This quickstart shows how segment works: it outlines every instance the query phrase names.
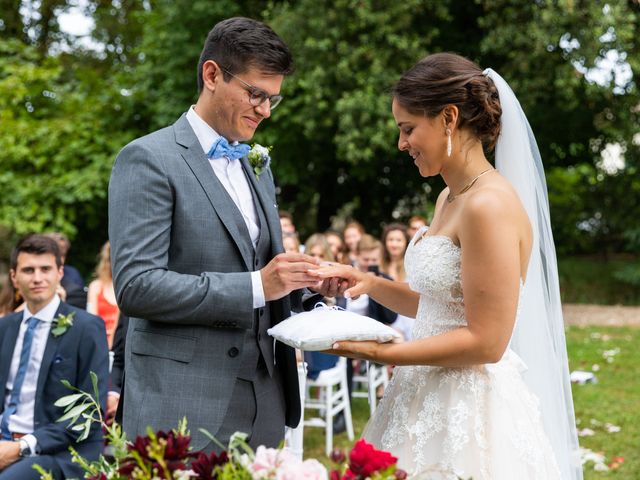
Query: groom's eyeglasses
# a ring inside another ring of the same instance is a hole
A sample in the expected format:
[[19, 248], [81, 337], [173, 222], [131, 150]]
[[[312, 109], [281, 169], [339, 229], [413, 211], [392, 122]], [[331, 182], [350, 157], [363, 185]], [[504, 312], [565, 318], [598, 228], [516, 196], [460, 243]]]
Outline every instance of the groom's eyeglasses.
[[273, 110], [279, 105], [283, 98], [281, 95], [270, 95], [265, 91], [246, 82], [230, 72], [226, 69], [221, 67], [223, 71], [239, 81], [244, 85], [246, 90], [249, 94], [249, 101], [252, 106], [258, 106], [264, 104], [268, 100], [270, 104], [270, 109]]

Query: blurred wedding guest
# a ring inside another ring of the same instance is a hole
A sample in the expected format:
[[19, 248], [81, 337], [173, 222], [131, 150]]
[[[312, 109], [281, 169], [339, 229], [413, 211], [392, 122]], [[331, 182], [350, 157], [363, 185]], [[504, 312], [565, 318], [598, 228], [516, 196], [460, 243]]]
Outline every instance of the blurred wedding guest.
[[67, 236], [59, 232], [54, 232], [45, 235], [55, 240], [58, 244], [60, 251], [63, 264], [64, 278], [68, 281], [70, 281], [84, 288], [85, 283], [79, 271], [74, 267], [68, 264], [66, 261], [71, 245], [71, 244]]
[[[397, 281], [406, 282], [406, 275], [404, 261], [404, 256], [410, 239], [407, 233], [407, 227], [399, 223], [392, 223], [385, 227], [382, 234], [383, 252], [380, 270], [392, 279]], [[398, 314], [397, 319], [390, 325], [403, 335], [404, 340], [409, 341], [412, 337], [411, 333], [415, 322], [414, 318], [409, 317]]]
[[296, 228], [294, 223], [292, 214], [284, 210], [280, 210], [279, 213], [280, 222], [283, 235], [296, 233]]
[[408, 244], [409, 240], [406, 226], [399, 223], [392, 223], [384, 228], [382, 236], [383, 252], [381, 260], [380, 268], [382, 272], [388, 275], [393, 279], [399, 281], [405, 281], [406, 275], [404, 264], [404, 257]]
[[70, 242], [64, 234], [57, 232], [44, 235], [56, 241], [60, 250], [64, 276], [60, 282], [59, 293], [63, 301], [78, 308], [86, 309], [87, 299], [87, 292], [83, 278], [77, 269], [70, 265], [66, 264], [67, 255], [71, 246]]
[[410, 218], [408, 222], [407, 234], [410, 240], [411, 240], [417, 231], [424, 226], [428, 225], [427, 219], [419, 215], [415, 215]]
[[71, 392], [60, 382], [65, 378], [76, 388], [91, 393], [93, 389], [89, 372], [95, 372], [98, 378], [99, 402], [105, 406], [108, 374], [108, 358], [106, 336], [100, 319], [86, 312], [63, 303], [56, 292], [63, 274], [61, 257], [57, 243], [45, 235], [30, 235], [19, 241], [11, 256], [11, 281], [25, 301], [25, 310], [0, 318], [0, 385], [4, 392], [0, 406], [0, 480], [36, 480], [42, 477], [32, 466], [37, 463], [56, 480], [83, 477], [82, 469], [72, 460], [69, 447], [73, 447], [87, 461], [97, 460], [103, 448], [102, 430], [97, 423], [90, 427], [89, 436], [81, 442], [77, 441], [81, 433], [70, 428], [69, 421], [59, 422], [64, 413], [64, 407], [56, 406], [55, 401]]
[[345, 227], [343, 231], [343, 235], [344, 241], [347, 247], [349, 263], [355, 265], [357, 254], [357, 249], [358, 243], [362, 237], [365, 233], [365, 229], [359, 222], [355, 221], [350, 221]]
[[[324, 353], [317, 351], [304, 351], [304, 358], [306, 365], [307, 378], [316, 380], [323, 371], [335, 367], [339, 360], [339, 356]], [[319, 233], [315, 233], [309, 237], [305, 243], [305, 253], [324, 262], [334, 262], [335, 260], [329, 243], [326, 235]], [[333, 425], [333, 433], [336, 434], [346, 431], [346, 424], [342, 411], [334, 418]], [[336, 299], [325, 297], [321, 301], [330, 306], [336, 305]]]
[[[393, 324], [397, 318], [397, 313], [385, 307], [365, 294], [360, 296], [355, 299], [340, 297], [336, 298], [336, 302], [337, 306], [358, 314], [369, 317], [388, 325]], [[379, 268], [381, 261], [383, 247], [381, 242], [369, 234], [363, 234], [356, 247], [356, 268], [363, 272], [389, 279], [388, 275], [381, 272]], [[347, 365], [348, 386], [350, 398], [352, 393], [354, 368], [352, 362], [348, 360]]]
[[305, 250], [306, 254], [325, 262], [335, 262], [331, 247], [326, 236], [321, 233], [314, 233], [305, 241]]
[[341, 234], [335, 231], [331, 230], [327, 230], [324, 234], [329, 244], [335, 261], [339, 263], [347, 264], [349, 263], [345, 244]]
[[99, 257], [99, 261], [94, 274], [95, 279], [89, 284], [87, 311], [101, 317], [104, 321], [108, 341], [109, 349], [111, 349], [115, 332], [118, 322], [118, 318], [120, 313], [117, 304], [113, 283], [111, 266], [110, 243], [106, 242], [101, 249]]
[[3, 282], [3, 284], [0, 293], [0, 317], [22, 310], [24, 307], [24, 301], [19, 291], [15, 289], [8, 274]]
[[283, 234], [283, 247], [286, 253], [300, 253], [301, 249], [300, 243], [298, 237], [297, 233], [289, 233], [287, 234]]
[[[390, 277], [380, 271], [380, 266], [383, 247], [381, 242], [369, 234], [364, 234], [358, 243], [356, 249], [356, 268], [363, 272], [368, 272], [374, 275], [389, 279]], [[340, 297], [337, 298], [337, 305], [351, 311], [374, 319], [386, 324], [391, 324], [397, 319], [397, 314], [378, 303], [367, 295], [362, 295], [355, 299]]]

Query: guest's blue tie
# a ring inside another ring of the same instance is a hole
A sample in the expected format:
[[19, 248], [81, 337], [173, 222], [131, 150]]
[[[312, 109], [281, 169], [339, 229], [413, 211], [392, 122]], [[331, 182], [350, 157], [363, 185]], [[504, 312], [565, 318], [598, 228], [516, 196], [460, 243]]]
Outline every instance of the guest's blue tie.
[[219, 137], [215, 142], [208, 153], [208, 158], [217, 158], [226, 157], [230, 160], [236, 160], [245, 157], [251, 149], [249, 145], [240, 143], [236, 145], [230, 145], [228, 141], [223, 137]]
[[4, 410], [0, 424], [0, 429], [2, 440], [13, 440], [9, 428], [9, 418], [16, 413], [20, 397], [21, 389], [25, 379], [26, 373], [30, 358], [31, 346], [32, 346], [35, 329], [39, 321], [36, 317], [32, 317], [27, 320], [28, 326], [24, 336], [18, 369], [13, 384], [12, 391], [9, 403], [6, 409]]

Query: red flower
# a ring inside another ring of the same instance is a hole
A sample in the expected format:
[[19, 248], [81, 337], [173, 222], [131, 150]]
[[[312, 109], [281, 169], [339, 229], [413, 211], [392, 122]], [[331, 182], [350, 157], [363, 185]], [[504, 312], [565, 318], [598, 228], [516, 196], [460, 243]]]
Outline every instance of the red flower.
[[345, 461], [346, 457], [342, 449], [336, 448], [335, 447], [330, 454], [330, 458], [333, 462], [337, 464], [341, 464]]
[[214, 474], [216, 467], [221, 466], [230, 461], [229, 460], [227, 453], [223, 451], [219, 456], [213, 451], [209, 456], [203, 452], [199, 452], [191, 465], [191, 469], [197, 474], [196, 478], [199, 480], [214, 480], [218, 477], [217, 472]]
[[331, 470], [329, 476], [329, 480], [341, 480], [341, 475], [339, 471], [337, 470]]
[[108, 480], [108, 479], [105, 473], [99, 473], [95, 475], [88, 478], [88, 480]]
[[[186, 461], [191, 455], [189, 452], [190, 436], [178, 434], [173, 431], [168, 432], [158, 431], [156, 437], [154, 444], [164, 443], [165, 445], [163, 458], [169, 472], [173, 472], [177, 470], [187, 470]], [[151, 458], [149, 452], [153, 442], [149, 436], [137, 436], [134, 442], [128, 446], [129, 452], [137, 452], [144, 463], [151, 466], [152, 469], [162, 470], [156, 459]], [[120, 465], [119, 473], [128, 477], [138, 466], [134, 457], [127, 457]]]
[[383, 471], [397, 463], [397, 458], [393, 456], [388, 452], [377, 450], [370, 444], [361, 438], [354, 446], [349, 455], [349, 468], [345, 474], [346, 479], [348, 473], [356, 476], [348, 478], [366, 478], [374, 473]]

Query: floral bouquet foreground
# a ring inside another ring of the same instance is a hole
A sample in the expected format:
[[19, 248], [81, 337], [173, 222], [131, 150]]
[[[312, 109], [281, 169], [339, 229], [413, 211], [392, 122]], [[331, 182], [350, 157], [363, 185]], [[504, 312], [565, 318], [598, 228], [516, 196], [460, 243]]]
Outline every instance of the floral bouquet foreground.
[[[191, 437], [187, 428], [186, 419], [180, 422], [177, 428], [168, 432], [147, 430], [147, 436], [139, 436], [132, 442], [128, 441], [120, 426], [115, 423], [108, 425], [103, 417], [99, 403], [95, 400], [98, 396], [96, 375], [91, 371], [94, 395], [78, 390], [66, 382], [66, 386], [76, 392], [57, 400], [56, 405], [65, 408], [65, 412], [59, 421], [70, 421], [70, 428], [79, 433], [79, 442], [86, 438], [93, 424], [98, 423], [103, 428], [108, 447], [109, 456], [101, 455], [97, 461], [90, 462], [83, 458], [71, 447], [73, 460], [81, 466], [86, 480], [124, 480], [128, 479], [145, 480], [298, 480], [390, 480], [407, 478], [407, 473], [396, 468], [397, 459], [387, 452], [379, 451], [363, 440], [359, 440], [348, 455], [336, 449], [330, 457], [336, 466], [330, 471], [315, 459], [300, 460], [287, 449], [277, 449], [261, 446], [254, 452], [246, 442], [247, 434], [235, 433], [226, 448], [206, 431], [200, 430], [220, 447], [220, 453], [193, 452], [190, 446]], [[51, 474], [36, 464], [42, 480], [52, 480]]]

